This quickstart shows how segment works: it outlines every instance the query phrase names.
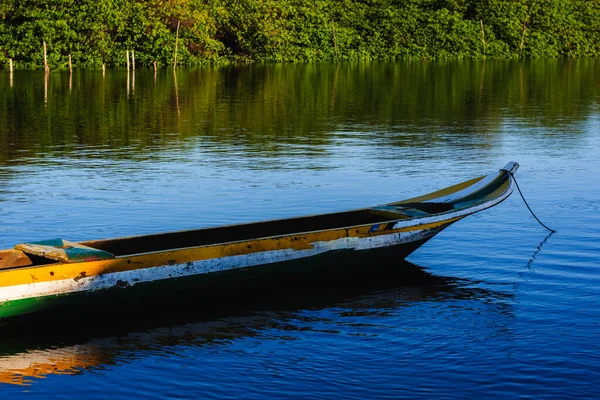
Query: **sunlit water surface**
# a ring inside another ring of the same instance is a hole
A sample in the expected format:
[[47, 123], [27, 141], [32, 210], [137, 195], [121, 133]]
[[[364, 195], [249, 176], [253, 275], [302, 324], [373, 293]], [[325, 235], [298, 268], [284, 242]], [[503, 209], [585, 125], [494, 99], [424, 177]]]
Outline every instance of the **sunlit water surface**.
[[500, 205], [456, 223], [409, 257], [409, 263], [389, 259], [389, 269], [371, 277], [369, 264], [360, 278], [275, 290], [249, 298], [234, 298], [225, 308], [219, 302], [195, 304], [171, 317], [162, 315], [131, 322], [113, 321], [89, 329], [75, 322], [67, 327], [43, 326], [18, 336], [3, 333], [0, 343], [1, 398], [105, 399], [109, 394], [118, 398], [400, 398], [468, 398], [473, 397], [600, 398], [600, 60], [554, 61], [529, 62], [330, 64], [256, 66], [170, 71], [99, 71], [54, 72], [47, 80], [39, 72], [0, 73], [0, 249], [22, 242], [60, 237], [72, 241], [159, 232], [357, 208], [411, 197], [497, 170], [509, 161], [519, 161], [518, 182], [537, 217], [558, 232], [550, 236], [532, 217], [517, 192]]

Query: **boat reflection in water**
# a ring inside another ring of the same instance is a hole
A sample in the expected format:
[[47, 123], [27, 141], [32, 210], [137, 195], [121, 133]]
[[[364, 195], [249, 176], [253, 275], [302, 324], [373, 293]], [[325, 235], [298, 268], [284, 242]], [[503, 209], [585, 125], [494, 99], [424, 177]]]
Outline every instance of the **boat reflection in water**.
[[[174, 346], [206, 346], [229, 343], [238, 339], [254, 337], [283, 325], [287, 335], [290, 330], [310, 330], [305, 317], [307, 312], [318, 314], [319, 323], [330, 322], [333, 327], [349, 315], [371, 322], [370, 317], [393, 312], [397, 313], [420, 302], [440, 302], [462, 300], [473, 300], [485, 303], [494, 303], [502, 314], [512, 314], [512, 292], [487, 288], [485, 283], [433, 275], [421, 267], [406, 261], [368, 266], [366, 275], [364, 269], [351, 271], [344, 276], [316, 272], [300, 277], [295, 276], [285, 281], [263, 281], [255, 285], [253, 289], [237, 289], [210, 294], [210, 299], [201, 294], [184, 294], [176, 302], [168, 302], [168, 309], [133, 310], [125, 309], [53, 323], [48, 320], [42, 334], [37, 320], [37, 330], [22, 324], [2, 327], [0, 339], [0, 383], [30, 385], [50, 374], [77, 374], [115, 364], [132, 363], [141, 358], [174, 352]], [[323, 321], [321, 314], [327, 314], [331, 321]]]

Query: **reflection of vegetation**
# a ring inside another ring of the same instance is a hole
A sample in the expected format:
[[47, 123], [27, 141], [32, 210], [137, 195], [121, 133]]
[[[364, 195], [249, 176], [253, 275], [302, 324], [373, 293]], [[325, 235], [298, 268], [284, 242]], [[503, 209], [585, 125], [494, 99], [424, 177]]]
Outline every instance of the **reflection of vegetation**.
[[125, 65], [125, 50], [135, 50], [137, 63], [148, 65], [155, 61], [164, 65], [172, 63], [177, 26], [181, 25], [178, 60], [187, 65], [239, 61], [293, 61], [334, 60], [338, 48], [339, 58], [344, 60], [403, 59], [457, 59], [490, 57], [503, 58], [575, 57], [599, 55], [600, 5], [598, 1], [572, 0], [370, 0], [211, 0], [207, 1], [187, 0], [80, 0], [21, 0], [0, 3], [0, 64], [14, 57], [17, 67], [39, 67], [42, 63], [41, 39], [49, 44], [49, 60], [53, 68], [64, 65], [69, 53], [77, 66]]
[[127, 148], [127, 154], [147, 154], [159, 150], [183, 146], [193, 136], [220, 143], [230, 151], [241, 145], [240, 150], [276, 154], [281, 144], [297, 145], [301, 151], [318, 152], [342, 134], [369, 132], [376, 139], [390, 141], [399, 146], [435, 145], [465, 135], [478, 134], [480, 145], [490, 145], [483, 134], [495, 132], [506, 116], [516, 116], [549, 126], [572, 123], [586, 118], [591, 104], [600, 97], [598, 82], [600, 61], [591, 59], [578, 61], [484, 62], [315, 64], [291, 65], [259, 65], [189, 70], [163, 71], [154, 79], [152, 71], [141, 70], [129, 75], [125, 72], [78, 72], [73, 75], [70, 91], [68, 73], [51, 74], [45, 87], [44, 73], [20, 71], [13, 76], [13, 87], [9, 87], [7, 74], [0, 75], [3, 94], [0, 99], [0, 139], [4, 144], [0, 151], [0, 161], [37, 152], [49, 152], [75, 146], [120, 149]]

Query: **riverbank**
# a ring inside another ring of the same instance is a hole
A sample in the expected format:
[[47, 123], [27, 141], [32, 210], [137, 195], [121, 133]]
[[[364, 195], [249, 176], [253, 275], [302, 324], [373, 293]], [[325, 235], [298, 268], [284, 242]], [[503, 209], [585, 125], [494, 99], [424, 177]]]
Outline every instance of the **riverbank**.
[[350, 60], [529, 58], [587, 57], [600, 55], [600, 3], [577, 0], [535, 1], [414, 0], [400, 3], [390, 0], [368, 2], [357, 0], [334, 1], [268, 0], [210, 0], [205, 2], [152, 0], [124, 2], [113, 0], [54, 1], [51, 6], [40, 0], [26, 0], [0, 6], [0, 67], [19, 69], [79, 67], [92, 67], [150, 65], [162, 66], [265, 62], [294, 62]]

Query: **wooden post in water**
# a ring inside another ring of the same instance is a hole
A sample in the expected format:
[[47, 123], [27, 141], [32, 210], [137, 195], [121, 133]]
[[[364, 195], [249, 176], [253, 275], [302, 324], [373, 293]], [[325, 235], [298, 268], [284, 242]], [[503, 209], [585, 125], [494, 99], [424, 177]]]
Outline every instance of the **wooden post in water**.
[[43, 52], [44, 60], [44, 69], [46, 74], [50, 73], [49, 72], [49, 67], [47, 61], [47, 48], [45, 40], [43, 42], [43, 48], [44, 54]]
[[72, 63], [71, 54], [68, 55], [69, 73], [69, 92], [73, 91], [72, 90]]
[[68, 55], [69, 74], [69, 92], [73, 91], [72, 90], [72, 63], [71, 54]]
[[49, 73], [45, 73], [44, 76], [44, 102], [45, 106], [47, 104], [48, 96], [48, 83]]
[[178, 40], [178, 36], [180, 25], [180, 21], [178, 21], [177, 29], [176, 33], [176, 37], [174, 55], [174, 62], [173, 67], [176, 68], [177, 64], [177, 58]]
[[129, 72], [130, 68], [129, 53], [129, 50], [126, 50], [126, 63], [127, 69]]
[[134, 50], [131, 50], [131, 56], [132, 66], [132, 70], [135, 70], [135, 61]]
[[338, 60], [338, 49], [336, 39], [335, 28], [334, 24], [334, 20], [333, 19], [331, 20], [333, 36], [335, 50], [336, 56], [336, 63]]
[[483, 21], [481, 20], [480, 19], [481, 29], [481, 38], [483, 46], [484, 58], [485, 60], [486, 56], [486, 45], [485, 38]]
[[174, 75], [175, 94], [176, 100], [176, 106], [177, 110], [178, 120], [179, 122], [180, 116], [179, 98], [178, 95], [178, 88], [177, 79], [176, 70], [175, 67], [173, 71]]
[[156, 82], [157, 70], [157, 65], [156, 60], [153, 61], [154, 75], [154, 82]]
[[9, 70], [12, 75], [13, 69], [13, 60], [11, 57], [9, 60]]
[[102, 75], [104, 78], [105, 74], [105, 65], [106, 64], [102, 63]]

